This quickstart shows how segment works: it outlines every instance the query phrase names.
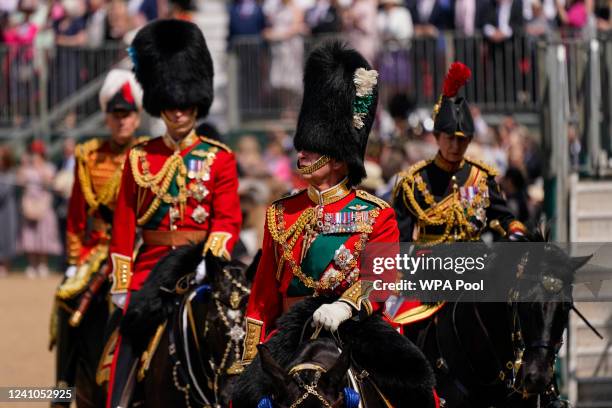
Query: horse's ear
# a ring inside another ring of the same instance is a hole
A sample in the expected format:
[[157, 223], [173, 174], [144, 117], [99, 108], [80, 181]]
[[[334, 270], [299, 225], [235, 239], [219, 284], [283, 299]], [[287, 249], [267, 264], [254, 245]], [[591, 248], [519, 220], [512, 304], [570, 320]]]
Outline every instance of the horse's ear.
[[591, 259], [593, 255], [586, 255], [588, 256], [572, 257], [570, 262], [571, 264], [571, 269], [572, 271], [576, 271], [585, 265]]
[[332, 368], [323, 375], [323, 379], [331, 386], [335, 386], [341, 384], [341, 382], [345, 377], [348, 370], [350, 366], [351, 356], [351, 351], [347, 346], [342, 352], [334, 364]]
[[221, 272], [226, 265], [226, 261], [219, 257], [213, 255], [211, 251], [207, 251], [205, 255], [206, 265], [206, 271], [208, 278], [208, 282], [216, 282], [217, 279], [223, 279], [223, 274], [219, 272]]
[[259, 249], [250, 265], [248, 267], [245, 272], [245, 275], [248, 282], [253, 282], [259, 263], [262, 253], [262, 249]]
[[263, 371], [269, 376], [273, 379], [275, 384], [288, 384], [291, 380], [289, 376], [286, 371], [278, 364], [265, 344], [261, 344], [257, 346]]

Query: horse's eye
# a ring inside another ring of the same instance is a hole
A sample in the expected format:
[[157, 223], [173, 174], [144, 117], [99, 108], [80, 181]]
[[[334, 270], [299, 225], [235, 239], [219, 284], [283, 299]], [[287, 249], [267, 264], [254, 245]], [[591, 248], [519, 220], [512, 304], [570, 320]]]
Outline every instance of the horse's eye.
[[563, 282], [561, 279], [553, 277], [549, 275], [544, 275], [542, 279], [542, 284], [544, 287], [546, 291], [553, 293], [558, 293], [562, 290], [563, 286]]

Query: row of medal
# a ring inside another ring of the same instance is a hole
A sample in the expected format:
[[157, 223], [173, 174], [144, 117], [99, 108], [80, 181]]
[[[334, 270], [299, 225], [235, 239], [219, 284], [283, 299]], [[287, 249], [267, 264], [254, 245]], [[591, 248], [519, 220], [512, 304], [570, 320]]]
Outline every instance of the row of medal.
[[323, 220], [318, 221], [317, 226], [319, 231], [324, 234], [350, 233], [363, 232], [369, 224], [370, 216], [369, 211], [347, 211], [349, 212], [325, 213]]

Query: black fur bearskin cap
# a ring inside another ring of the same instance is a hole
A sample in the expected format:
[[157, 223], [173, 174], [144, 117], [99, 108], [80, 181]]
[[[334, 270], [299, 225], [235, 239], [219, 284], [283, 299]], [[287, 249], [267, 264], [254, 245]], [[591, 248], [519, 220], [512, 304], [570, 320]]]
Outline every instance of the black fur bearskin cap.
[[128, 50], [134, 64], [134, 72], [144, 91], [143, 100], [143, 105], [146, 111], [153, 116], [159, 117], [164, 109], [198, 107], [198, 117], [203, 117], [207, 115], [213, 100], [213, 67], [212, 60], [203, 35], [201, 31], [195, 24], [180, 20], [158, 20], [148, 24], [139, 31]]
[[[349, 184], [355, 186], [365, 177], [364, 156], [368, 138], [375, 116], [378, 95], [376, 83], [377, 72], [371, 71], [371, 66], [361, 54], [338, 41], [330, 41], [315, 49], [310, 55], [306, 63], [304, 77], [304, 94], [293, 145], [298, 151], [303, 150], [316, 152], [347, 163]], [[371, 93], [364, 104], [365, 98], [356, 97], [357, 90], [354, 80], [355, 72], [360, 68], [368, 70], [374, 78]], [[356, 112], [362, 112], [361, 118], [354, 118]]]

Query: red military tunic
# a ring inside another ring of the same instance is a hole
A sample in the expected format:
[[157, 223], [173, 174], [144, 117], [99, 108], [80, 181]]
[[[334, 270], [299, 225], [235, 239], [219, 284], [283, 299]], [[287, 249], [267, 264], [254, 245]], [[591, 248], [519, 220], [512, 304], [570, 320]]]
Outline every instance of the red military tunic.
[[357, 309], [371, 312], [372, 306], [367, 299], [368, 291], [360, 279], [361, 253], [367, 243], [377, 242], [386, 243], [398, 243], [399, 234], [393, 209], [384, 201], [363, 191], [347, 188], [346, 181], [320, 194], [313, 186], [287, 198], [278, 201], [268, 208], [262, 248], [262, 255], [255, 278], [246, 312], [247, 326], [243, 361], [248, 362], [256, 356], [256, 347], [274, 327], [276, 319], [296, 301], [315, 292], [336, 295]]
[[[160, 137], [135, 146], [129, 153], [128, 164], [124, 169], [119, 196], [114, 217], [115, 230], [111, 242], [111, 256], [113, 264], [113, 293], [119, 293], [140, 288], [155, 264], [174, 247], [192, 242], [206, 240], [205, 251], [210, 249], [214, 255], [229, 259], [233, 247], [237, 240], [241, 223], [241, 213], [237, 191], [238, 183], [235, 157], [228, 147], [217, 141], [192, 133], [176, 144], [169, 136]], [[143, 245], [137, 250], [137, 256], [133, 259], [136, 243], [136, 229], [142, 227]]]
[[[67, 299], [82, 291], [92, 275], [98, 271], [107, 258], [109, 249], [111, 225], [109, 221], [110, 211], [114, 210], [120, 185], [122, 171], [127, 151], [132, 144], [120, 146], [109, 140], [104, 140], [95, 138], [78, 145], [75, 151], [75, 178], [69, 203], [67, 219], [67, 239], [66, 246], [69, 265], [79, 266], [77, 274], [64, 282], [59, 288], [57, 294], [60, 299]], [[106, 218], [102, 215], [102, 211], [107, 211]]]

